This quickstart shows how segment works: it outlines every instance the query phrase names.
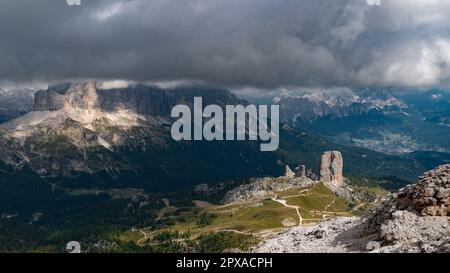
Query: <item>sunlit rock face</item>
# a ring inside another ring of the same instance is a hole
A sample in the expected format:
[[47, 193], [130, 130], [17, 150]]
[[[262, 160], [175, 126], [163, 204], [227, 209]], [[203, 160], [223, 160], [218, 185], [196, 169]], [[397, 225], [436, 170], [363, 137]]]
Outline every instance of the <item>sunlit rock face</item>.
[[343, 158], [341, 152], [337, 151], [328, 151], [323, 154], [321, 159], [320, 174], [320, 179], [327, 183], [332, 183], [337, 186], [341, 186], [344, 184], [343, 169]]
[[295, 173], [292, 171], [288, 165], [286, 165], [284, 175], [285, 178], [293, 178], [295, 177]]
[[[213, 179], [230, 179], [256, 176], [267, 168], [274, 174], [280, 171], [270, 163], [275, 161], [272, 154], [263, 154], [256, 160], [254, 154], [258, 152], [257, 147], [246, 143], [232, 143], [232, 145], [215, 142], [177, 142], [172, 139], [170, 130], [174, 120], [170, 116], [172, 107], [179, 104], [193, 106], [195, 97], [202, 97], [204, 105], [216, 104], [220, 106], [246, 104], [227, 90], [202, 86], [191, 86], [166, 89], [140, 84], [117, 88], [104, 88], [92, 81], [54, 85], [44, 90], [38, 91], [34, 100], [33, 111], [0, 125], [0, 163], [15, 169], [29, 169], [43, 178], [77, 178], [85, 175], [96, 183], [96, 174], [110, 183], [134, 183], [140, 186], [146, 181], [144, 186], [167, 190], [172, 186], [158, 181], [171, 181], [171, 185], [179, 187], [192, 183], [216, 181]], [[227, 159], [231, 164], [210, 171], [210, 166], [221, 166]], [[211, 154], [219, 155], [212, 164], [210, 157]], [[188, 161], [194, 163], [190, 165], [183, 163]]]
[[193, 98], [197, 96], [202, 97], [205, 105], [210, 104], [216, 104], [220, 106], [243, 104], [247, 104], [247, 102], [239, 100], [227, 90], [206, 88], [194, 88], [162, 89], [155, 87], [137, 84], [126, 88], [99, 89], [93, 81], [86, 82], [60, 84], [51, 86], [46, 90], [38, 91], [35, 96], [33, 111], [56, 111], [65, 108], [69, 108], [92, 109], [96, 108], [108, 112], [112, 112], [125, 109], [131, 110], [140, 115], [159, 116], [166, 117], [170, 115], [170, 111], [172, 107], [178, 104], [185, 104], [191, 106], [193, 103]]

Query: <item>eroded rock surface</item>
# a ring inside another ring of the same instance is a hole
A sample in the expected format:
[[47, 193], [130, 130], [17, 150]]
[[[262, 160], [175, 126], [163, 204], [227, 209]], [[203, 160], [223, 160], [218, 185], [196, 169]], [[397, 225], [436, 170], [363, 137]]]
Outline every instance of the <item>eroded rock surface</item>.
[[284, 177], [287, 178], [293, 178], [295, 177], [295, 173], [292, 171], [288, 165], [286, 165], [284, 173]]
[[332, 183], [338, 186], [344, 185], [343, 168], [343, 158], [341, 152], [337, 151], [328, 151], [323, 154], [321, 159], [320, 172], [320, 179], [327, 183]]

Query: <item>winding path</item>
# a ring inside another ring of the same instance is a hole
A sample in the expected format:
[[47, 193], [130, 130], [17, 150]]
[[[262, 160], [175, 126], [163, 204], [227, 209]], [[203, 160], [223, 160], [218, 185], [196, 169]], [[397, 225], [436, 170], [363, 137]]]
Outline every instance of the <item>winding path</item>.
[[144, 246], [143, 242], [145, 242], [148, 238], [148, 234], [142, 230], [140, 230], [138, 231], [144, 235], [144, 238], [139, 239], [137, 242], [137, 244], [142, 246], [143, 244]]
[[336, 201], [336, 196], [326, 207], [325, 205], [325, 209], [324, 212], [327, 213], [328, 209], [332, 207], [331, 206], [335, 205]]
[[299, 206], [289, 205], [288, 205], [286, 200], [280, 199], [276, 198], [278, 197], [273, 197], [272, 200], [280, 204], [281, 204], [286, 207], [290, 208], [295, 209], [297, 214], [299, 218], [299, 227], [302, 227], [303, 225], [303, 220], [304, 220], [301, 215], [299, 211]]

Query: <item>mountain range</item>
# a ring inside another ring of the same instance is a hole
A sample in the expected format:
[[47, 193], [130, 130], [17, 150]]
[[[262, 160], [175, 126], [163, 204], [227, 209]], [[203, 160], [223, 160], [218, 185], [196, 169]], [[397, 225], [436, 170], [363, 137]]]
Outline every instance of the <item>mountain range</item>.
[[0, 88], [0, 123], [16, 118], [25, 114], [31, 111], [33, 106], [34, 96], [35, 90], [31, 89], [27, 89], [5, 90]]
[[[404, 187], [425, 171], [441, 164], [447, 157], [446, 153], [416, 151], [412, 154], [387, 154], [364, 148], [334, 143], [331, 139], [301, 128], [285, 119], [280, 128], [280, 148], [274, 152], [260, 152], [260, 143], [252, 141], [173, 141], [170, 130], [174, 120], [170, 115], [172, 107], [179, 104], [193, 105], [194, 97], [202, 96], [204, 104], [233, 105], [250, 103], [238, 98], [228, 90], [203, 86], [190, 86], [167, 89], [137, 83], [125, 88], [104, 89], [92, 81], [52, 85], [34, 93], [33, 103], [23, 115], [9, 118], [0, 127], [0, 251], [30, 251], [63, 252], [66, 243], [76, 238], [91, 252], [126, 251], [134, 252], [149, 251], [175, 252], [198, 251], [222, 251], [227, 247], [240, 247], [254, 245], [258, 232], [289, 227], [303, 222], [311, 224], [325, 215], [359, 215], [376, 204], [386, 191]], [[349, 186], [342, 198], [318, 179], [304, 177], [312, 173], [325, 175], [323, 168], [329, 166], [330, 174], [338, 169], [342, 178], [342, 168]], [[261, 200], [250, 200], [243, 203], [222, 204], [227, 196], [241, 197], [248, 189], [280, 196], [263, 196]], [[295, 178], [280, 177], [289, 166], [293, 167], [302, 164], [303, 174]], [[325, 151], [339, 151], [339, 169], [331, 162], [324, 164]], [[344, 117], [345, 102], [335, 103], [334, 116]], [[298, 189], [290, 188], [296, 180], [311, 183], [310, 187]], [[194, 246], [187, 249], [178, 240], [193, 240]], [[211, 244], [208, 240], [216, 240], [220, 243]], [[400, 107], [396, 102], [388, 107]], [[196, 233], [189, 235], [193, 227]], [[218, 232], [208, 233], [213, 228]]]
[[208, 183], [253, 177], [278, 176], [282, 174], [285, 164], [303, 164], [312, 170], [317, 169], [321, 154], [328, 150], [341, 150], [346, 160], [346, 172], [351, 174], [376, 177], [393, 176], [412, 181], [422, 172], [426, 170], [426, 166], [418, 161], [394, 155], [387, 155], [361, 148], [353, 148], [333, 143], [319, 136], [286, 124], [280, 131], [281, 145], [278, 151], [271, 153], [259, 152], [259, 143], [250, 141], [228, 142], [186, 141], [177, 142], [171, 139], [170, 128], [174, 120], [169, 115], [171, 108], [178, 104], [192, 105], [194, 96], [202, 96], [204, 104], [233, 105], [249, 103], [239, 99], [227, 90], [199, 86], [169, 89], [137, 84], [126, 88], [110, 89], [100, 89], [93, 81], [50, 86], [47, 90], [36, 91], [32, 112], [0, 125], [0, 160], [2, 164], [3, 179], [13, 181], [18, 172], [26, 173], [33, 180], [74, 188], [105, 187], [137, 187], [157, 191], [171, 191], [202, 183]]
[[[450, 94], [442, 90], [414, 91], [405, 91], [377, 89], [363, 89], [340, 95], [328, 95], [323, 92], [293, 96], [285, 96], [276, 98], [274, 102], [280, 105], [283, 120], [294, 127], [303, 129], [323, 136], [333, 142], [346, 145], [366, 148], [388, 154], [405, 154], [420, 151], [443, 153], [450, 153], [450, 142], [447, 137], [450, 133]], [[442, 156], [441, 153], [434, 156]]]

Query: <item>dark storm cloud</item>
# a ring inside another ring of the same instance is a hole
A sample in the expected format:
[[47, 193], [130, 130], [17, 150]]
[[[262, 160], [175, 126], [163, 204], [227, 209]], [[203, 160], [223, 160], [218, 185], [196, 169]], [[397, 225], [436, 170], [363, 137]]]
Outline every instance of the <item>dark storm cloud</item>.
[[51, 81], [86, 78], [154, 81], [195, 80], [235, 87], [249, 86], [264, 89], [284, 87], [322, 87], [367, 85], [376, 86], [423, 86], [441, 84], [450, 77], [450, 53], [449, 20], [450, 2], [445, 0], [384, 0], [381, 6], [372, 6], [361, 0], [226, 0], [83, 0], [81, 6], [68, 6], [64, 0], [1, 0], [0, 8], [0, 79], [16, 82]]

